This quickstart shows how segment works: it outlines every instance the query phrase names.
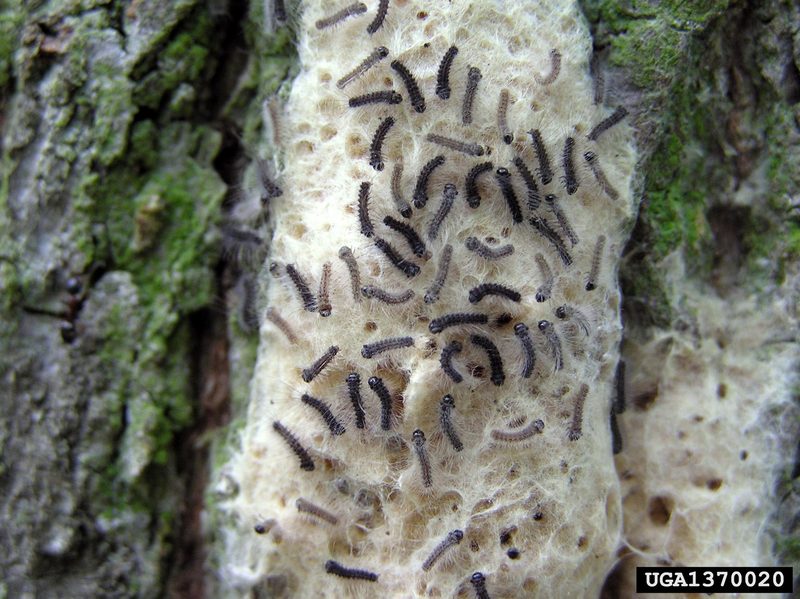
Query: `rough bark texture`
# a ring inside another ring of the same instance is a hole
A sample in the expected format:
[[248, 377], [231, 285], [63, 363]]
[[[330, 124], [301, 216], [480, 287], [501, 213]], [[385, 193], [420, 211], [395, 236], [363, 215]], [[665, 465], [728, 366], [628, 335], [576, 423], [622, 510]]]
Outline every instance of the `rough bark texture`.
[[[245, 402], [254, 346], [227, 310], [237, 269], [220, 260], [218, 225], [229, 207], [225, 194], [239, 189], [247, 157], [269, 153], [261, 133], [262, 103], [290, 73], [292, 62], [288, 29], [265, 29], [264, 3], [179, 1], [7, 1], [0, 2], [0, 147], [2, 158], [0, 197], [0, 548], [0, 596], [214, 596], [214, 529], [227, 525], [212, 508], [217, 497], [230, 491], [215, 471], [235, 439], [236, 419], [210, 443], [208, 433]], [[630, 108], [640, 135], [642, 209], [622, 272], [627, 336], [640, 339], [665, 331], [693, 329], [684, 285], [676, 286], [666, 266], [679, 260], [683, 275], [698, 291], [734, 303], [743, 291], [756, 302], [797, 289], [800, 240], [797, 215], [799, 187], [800, 15], [792, 2], [630, 2], [585, 0], [582, 5], [593, 30], [609, 93]], [[797, 473], [788, 468], [778, 487], [777, 548], [786, 563], [799, 564]], [[68, 279], [79, 278], [82, 291], [69, 294]], [[608, 591], [624, 585], [624, 566]], [[205, 531], [200, 519], [203, 506], [210, 510]]]

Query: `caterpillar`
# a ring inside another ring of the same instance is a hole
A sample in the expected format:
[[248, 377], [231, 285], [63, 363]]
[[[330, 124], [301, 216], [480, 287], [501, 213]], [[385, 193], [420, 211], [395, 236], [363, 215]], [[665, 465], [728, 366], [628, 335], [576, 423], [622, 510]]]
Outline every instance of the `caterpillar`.
[[486, 589], [485, 584], [485, 575], [478, 571], [472, 574], [470, 581], [475, 591], [477, 599], [491, 599]]
[[456, 197], [458, 193], [455, 186], [448, 182], [444, 187], [442, 196], [442, 200], [436, 213], [429, 224], [428, 233], [428, 239], [432, 241], [438, 237], [438, 233], [442, 223], [449, 213]]
[[381, 403], [381, 426], [382, 430], [387, 431], [391, 429], [392, 403], [392, 399], [389, 391], [386, 387], [381, 378], [373, 376], [368, 381], [368, 385], [378, 397]]
[[531, 142], [537, 157], [539, 163], [538, 174], [543, 185], [548, 185], [552, 180], [553, 176], [553, 172], [551, 167], [547, 150], [542, 139], [540, 131], [532, 129], [528, 132], [531, 137]]
[[415, 292], [411, 289], [397, 293], [388, 292], [376, 286], [370, 285], [366, 285], [361, 288], [361, 292], [363, 296], [372, 299], [376, 299], [390, 305], [396, 305], [408, 302], [415, 297]]
[[439, 155], [426, 163], [422, 168], [418, 177], [413, 195], [413, 202], [415, 207], [419, 209], [424, 208], [428, 201], [427, 190], [428, 181], [434, 170], [445, 163], [445, 156]]
[[472, 123], [472, 110], [475, 96], [479, 82], [482, 78], [482, 74], [479, 68], [472, 66], [468, 68], [467, 80], [464, 98], [462, 106], [462, 124], [466, 125]]
[[440, 424], [443, 431], [453, 446], [456, 452], [462, 451], [463, 445], [455, 430], [452, 421], [451, 411], [455, 408], [455, 400], [450, 394], [443, 396], [440, 405]]
[[437, 73], [436, 95], [441, 99], [446, 100], [450, 97], [451, 91], [449, 83], [449, 75], [453, 61], [458, 52], [458, 48], [453, 45], [445, 53], [439, 65]]
[[505, 144], [512, 144], [514, 137], [509, 128], [507, 122], [507, 112], [509, 101], [509, 91], [505, 88], [501, 90], [498, 103], [497, 118], [498, 128], [502, 139]]
[[346, 430], [337, 419], [325, 402], [308, 394], [304, 394], [300, 397], [302, 402], [316, 410], [322, 417], [332, 434], [336, 436], [344, 434]]
[[370, 149], [370, 165], [376, 170], [381, 172], [384, 168], [384, 164], [382, 156], [382, 146], [385, 138], [391, 128], [395, 123], [394, 119], [388, 115], [381, 123], [376, 130], [371, 142]]
[[333, 560], [327, 560], [325, 564], [325, 570], [326, 572], [343, 578], [355, 580], [363, 580], [373, 582], [377, 581], [380, 575], [366, 570], [346, 567]]
[[431, 467], [426, 448], [426, 439], [423, 431], [417, 428], [412, 434], [414, 448], [420, 463], [421, 472], [424, 486], [428, 488], [432, 486], [432, 480]]
[[551, 68], [549, 74], [543, 77], [534, 72], [534, 78], [540, 85], [547, 86], [555, 82], [560, 72], [561, 64], [561, 53], [556, 49], [552, 49], [550, 52], [550, 56]]
[[528, 426], [522, 429], [510, 431], [505, 431], [497, 429], [492, 430], [491, 433], [492, 438], [499, 441], [510, 442], [516, 442], [523, 441], [543, 432], [544, 428], [544, 422], [540, 419], [535, 419]]
[[424, 113], [426, 106], [424, 98], [417, 83], [412, 74], [404, 64], [398, 60], [393, 60], [390, 66], [399, 75], [407, 89], [412, 107], [418, 113]]
[[333, 525], [338, 524], [338, 517], [326, 510], [309, 501], [308, 501], [301, 497], [296, 499], [295, 504], [298, 511], [312, 515], [321, 520], [323, 520]]
[[547, 194], [545, 197], [545, 201], [555, 217], [565, 235], [570, 241], [571, 245], [574, 247], [579, 241], [578, 237], [559, 205], [557, 198], [554, 194]]
[[535, 354], [533, 344], [529, 334], [529, 328], [523, 323], [517, 323], [514, 327], [514, 332], [521, 343], [525, 359], [521, 375], [524, 378], [530, 378], [535, 367]]
[[565, 141], [562, 157], [562, 163], [565, 175], [564, 176], [564, 181], [566, 189], [568, 195], [573, 195], [577, 191], [579, 184], [574, 166], [573, 158], [574, 140], [572, 137], [567, 137]]
[[626, 407], [625, 380], [626, 364], [624, 360], [620, 359], [617, 365], [615, 377], [615, 388], [616, 392], [614, 400], [612, 404], [613, 411], [617, 414], [625, 413]]
[[593, 254], [591, 266], [588, 278], [585, 287], [585, 291], [591, 291], [595, 289], [599, 272], [602, 255], [606, 240], [605, 234], [598, 237]]
[[267, 203], [270, 199], [281, 196], [283, 192], [281, 188], [273, 181], [269, 174], [269, 170], [266, 161], [260, 158], [256, 161], [258, 178], [262, 188], [262, 192], [260, 200], [263, 205]]
[[582, 435], [582, 428], [583, 408], [589, 389], [588, 385], [583, 383], [575, 397], [574, 404], [572, 421], [568, 433], [568, 437], [570, 441], [577, 441]]
[[434, 133], [430, 133], [426, 135], [426, 140], [430, 142], [468, 155], [477, 157], [482, 156], [485, 152], [484, 148], [479, 144], [475, 143], [469, 143]]
[[339, 346], [333, 345], [328, 348], [312, 365], [302, 370], [302, 377], [304, 382], [308, 383], [318, 376], [322, 371], [333, 359], [339, 351]]
[[360, 276], [357, 263], [351, 249], [347, 246], [342, 246], [339, 250], [338, 255], [341, 260], [345, 262], [349, 272], [351, 283], [351, 288], [353, 299], [357, 302], [361, 302], [360, 287]]
[[379, 103], [396, 104], [400, 104], [402, 101], [402, 96], [393, 90], [373, 92], [350, 98], [348, 101], [349, 107], [359, 107], [371, 104]]
[[590, 336], [589, 326], [589, 322], [586, 316], [578, 309], [568, 304], [564, 304], [555, 309], [555, 314], [559, 319], [564, 320], [572, 319], [576, 321], [584, 332], [586, 336]]
[[470, 338], [471, 342], [475, 345], [482, 348], [486, 353], [490, 363], [491, 372], [490, 379], [495, 386], [502, 386], [505, 380], [502, 360], [500, 353], [497, 347], [491, 340], [486, 337], [481, 335], [473, 334]]
[[502, 167], [496, 170], [495, 175], [498, 184], [502, 192], [512, 216], [513, 222], [517, 223], [522, 222], [523, 218], [520, 206], [512, 185], [510, 177], [510, 173], [506, 168]]
[[403, 235], [412, 251], [417, 257], [425, 257], [427, 253], [426, 247], [423, 241], [412, 226], [396, 219], [390, 216], [386, 216], [382, 222], [391, 229]]
[[362, 403], [360, 387], [361, 380], [360, 375], [354, 372], [348, 374], [346, 381], [348, 389], [348, 394], [355, 414], [356, 422], [356, 428], [361, 429], [365, 429], [365, 412]]
[[454, 354], [460, 353], [463, 348], [461, 342], [454, 340], [443, 348], [440, 358], [440, 364], [442, 369], [455, 383], [459, 383], [463, 381], [463, 376], [452, 366], [452, 361]]
[[438, 544], [422, 564], [423, 571], [429, 571], [447, 550], [460, 543], [463, 538], [463, 531], [457, 529], [448, 533], [445, 539]]
[[328, 17], [316, 21], [315, 25], [318, 30], [320, 30], [331, 27], [339, 23], [348, 18], [362, 14], [367, 11], [367, 6], [361, 2], [356, 2], [347, 6]]
[[603, 120], [594, 127], [588, 135], [588, 139], [595, 142], [602, 134], [625, 118], [628, 114], [628, 110], [623, 106], [618, 106], [610, 116]]
[[597, 156], [594, 152], [588, 151], [584, 155], [585, 161], [589, 164], [590, 168], [602, 191], [613, 200], [618, 199], [619, 194], [615, 188], [611, 185], [597, 161]]
[[538, 187], [532, 174], [521, 157], [515, 156], [513, 162], [519, 173], [525, 183], [527, 190], [527, 206], [530, 211], [534, 211], [538, 209], [541, 202]]
[[311, 292], [308, 284], [293, 264], [287, 264], [285, 268], [287, 274], [295, 286], [301, 298], [305, 310], [309, 312], [315, 312], [317, 309], [317, 299]]
[[543, 282], [537, 290], [535, 296], [537, 302], [541, 303], [550, 298], [554, 281], [554, 277], [552, 272], [544, 257], [541, 253], [537, 253], [535, 259], [539, 268], [543, 281]]
[[389, 338], [361, 346], [362, 347], [361, 354], [365, 359], [370, 359], [379, 354], [391, 350], [412, 347], [414, 344], [414, 339], [409, 336], [405, 337]]
[[289, 341], [293, 344], [298, 344], [298, 339], [288, 323], [278, 312], [274, 307], [268, 307], [265, 312], [266, 319], [273, 323], [276, 327], [282, 331]]
[[429, 324], [429, 331], [434, 334], [438, 334], [447, 328], [458, 325], [473, 324], [488, 324], [488, 317], [486, 314], [474, 313], [451, 313], [432, 319]]
[[509, 256], [514, 253], [514, 246], [510, 244], [494, 249], [484, 244], [475, 237], [470, 236], [465, 241], [465, 246], [467, 249], [476, 253], [483, 258], [487, 260], [497, 260], [501, 258]]
[[560, 340], [551, 322], [546, 320], [540, 320], [538, 324], [539, 329], [545, 337], [550, 347], [550, 349], [554, 359], [554, 372], [563, 369], [562, 350]]
[[544, 237], [554, 246], [560, 257], [564, 265], [568, 266], [572, 264], [572, 258], [568, 252], [561, 237], [550, 227], [545, 219], [534, 217], [529, 219], [530, 224]]
[[407, 219], [411, 217], [412, 211], [410, 206], [403, 196], [401, 188], [401, 182], [403, 170], [403, 166], [402, 162], [399, 162], [394, 165], [391, 181], [391, 192], [394, 203], [398, 211], [403, 217]]
[[492, 162], [484, 162], [474, 166], [467, 174], [465, 183], [467, 204], [474, 209], [479, 207], [481, 199], [479, 193], [477, 185], [477, 179], [479, 175], [493, 169], [493, 165]]
[[332, 308], [329, 293], [329, 284], [331, 272], [331, 263], [326, 261], [323, 265], [318, 294], [318, 308], [320, 316], [325, 317], [331, 316]]
[[367, 26], [367, 32], [371, 35], [377, 32], [382, 27], [388, 11], [389, 0], [379, 0], [378, 8], [374, 20]]
[[434, 279], [430, 286], [426, 291], [424, 298], [425, 304], [431, 304], [436, 302], [447, 277], [452, 255], [452, 246], [448, 244], [444, 246], [440, 256], [436, 274]]
[[354, 80], [364, 74], [377, 63], [388, 56], [389, 52], [387, 48], [382, 46], [376, 48], [358, 65], [351, 71], [337, 81], [337, 88], [342, 89]]
[[300, 468], [307, 471], [313, 471], [315, 467], [313, 460], [309, 454], [294, 435], [279, 421], [273, 421], [273, 428], [283, 439], [300, 460]]
[[374, 242], [376, 247], [383, 252], [392, 265], [399, 269], [402, 272], [409, 278], [411, 278], [419, 274], [420, 268], [415, 264], [404, 259], [391, 244], [381, 238], [376, 238]]
[[513, 289], [497, 283], [484, 283], [472, 288], [469, 292], [469, 303], [474, 304], [479, 302], [488, 295], [499, 295], [517, 303], [521, 301], [521, 294]]

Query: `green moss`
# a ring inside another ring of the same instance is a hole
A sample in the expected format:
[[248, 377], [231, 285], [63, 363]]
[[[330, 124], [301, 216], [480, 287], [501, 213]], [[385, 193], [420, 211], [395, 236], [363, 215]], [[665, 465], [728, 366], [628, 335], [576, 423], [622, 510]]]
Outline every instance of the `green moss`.
[[18, 44], [18, 37], [22, 29], [22, 24], [24, 20], [24, 14], [22, 8], [22, 3], [17, 0], [2, 0], [0, 4], [0, 98], [5, 95], [4, 90], [10, 83], [13, 71], [14, 52]]

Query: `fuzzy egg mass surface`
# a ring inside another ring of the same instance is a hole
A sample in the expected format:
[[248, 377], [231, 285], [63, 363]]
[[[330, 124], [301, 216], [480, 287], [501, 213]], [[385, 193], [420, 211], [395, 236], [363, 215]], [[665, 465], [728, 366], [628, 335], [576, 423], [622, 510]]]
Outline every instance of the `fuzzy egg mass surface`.
[[282, 126], [283, 194], [270, 205], [274, 235], [262, 282], [266, 311], [246, 426], [230, 471], [240, 491], [225, 507], [241, 525], [228, 531], [226, 575], [233, 590], [266, 584], [277, 595], [300, 597], [589, 597], [596, 596], [615, 557], [621, 534], [620, 488], [613, 461], [609, 414], [621, 332], [616, 264], [636, 207], [629, 188], [636, 156], [623, 112], [595, 104], [589, 69], [591, 38], [574, 2], [418, 2], [395, 0], [377, 27], [378, 1], [348, 9], [342, 2], [305, 2], [299, 28], [300, 75], [294, 82]]

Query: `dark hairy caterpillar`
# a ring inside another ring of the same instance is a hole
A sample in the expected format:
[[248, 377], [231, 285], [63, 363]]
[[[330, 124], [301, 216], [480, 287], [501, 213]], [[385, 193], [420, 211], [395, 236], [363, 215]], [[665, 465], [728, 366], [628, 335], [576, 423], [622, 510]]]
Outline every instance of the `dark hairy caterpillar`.
[[300, 397], [302, 402], [316, 410], [322, 417], [332, 434], [336, 436], [344, 434], [346, 431], [345, 427], [341, 425], [332, 412], [329, 406], [323, 401], [308, 394], [304, 394]]
[[527, 206], [530, 211], [534, 211], [539, 208], [541, 200], [539, 193], [538, 187], [532, 174], [523, 160], [520, 156], [515, 156], [513, 162], [519, 173], [526, 185], [527, 191]]
[[377, 32], [382, 27], [388, 11], [389, 0], [379, 0], [379, 3], [375, 18], [367, 27], [367, 32], [371, 35]]
[[474, 313], [451, 313], [432, 319], [429, 324], [429, 331], [434, 334], [438, 334], [445, 329], [453, 326], [471, 324], [488, 324], [488, 317], [486, 314]]
[[413, 75], [403, 63], [398, 60], [393, 60], [390, 66], [401, 77], [408, 92], [411, 104], [415, 111], [419, 113], [423, 113], [426, 107], [424, 98], [416, 81]]
[[348, 389], [348, 394], [355, 414], [356, 422], [356, 428], [361, 429], [365, 429], [365, 412], [363, 408], [360, 388], [361, 380], [360, 375], [354, 372], [347, 375], [346, 381]]
[[598, 237], [593, 254], [591, 266], [587, 282], [585, 286], [585, 291], [591, 291], [595, 289], [599, 272], [602, 255], [606, 241], [605, 234]]
[[415, 207], [419, 209], [424, 208], [428, 201], [427, 188], [428, 180], [435, 169], [441, 166], [445, 163], [445, 157], [442, 155], [438, 155], [426, 163], [422, 168], [418, 177], [413, 195], [413, 202]]
[[514, 327], [514, 331], [522, 346], [525, 359], [521, 375], [524, 378], [530, 378], [535, 367], [535, 354], [533, 344], [529, 334], [529, 328], [523, 323], [517, 323]]
[[456, 452], [462, 451], [463, 445], [456, 432], [451, 419], [451, 412], [455, 407], [455, 400], [450, 394], [443, 396], [440, 405], [440, 424], [443, 431], [453, 446]]
[[589, 389], [588, 385], [584, 383], [581, 386], [574, 400], [573, 417], [568, 433], [568, 437], [570, 441], [577, 441], [582, 435], [582, 428], [583, 408]]
[[588, 139], [595, 142], [602, 134], [625, 118], [628, 114], [628, 110], [623, 106], [618, 106], [611, 115], [596, 125], [591, 131], [588, 136]]
[[414, 339], [409, 336], [405, 337], [388, 338], [368, 344], [363, 344], [361, 352], [362, 356], [366, 359], [370, 359], [377, 355], [391, 350], [412, 347], [414, 344]]
[[552, 272], [544, 257], [541, 253], [537, 253], [535, 259], [539, 268], [543, 281], [543, 282], [537, 290], [536, 293], [536, 301], [541, 303], [550, 298], [554, 281], [554, 277]]
[[484, 162], [476, 165], [469, 171], [466, 177], [466, 182], [465, 186], [466, 190], [466, 198], [468, 206], [474, 209], [479, 207], [481, 200], [477, 185], [477, 180], [478, 176], [493, 169], [493, 165], [492, 162]]
[[339, 347], [334, 345], [328, 348], [312, 365], [302, 370], [302, 377], [304, 382], [308, 383], [318, 376], [322, 371], [333, 359], [339, 351]]
[[559, 205], [557, 197], [553, 194], [547, 194], [545, 197], [545, 201], [553, 213], [559, 225], [573, 247], [579, 242], [579, 239]]
[[452, 64], [455, 57], [458, 53], [458, 48], [455, 46], [451, 46], [444, 55], [439, 65], [437, 73], [436, 95], [443, 100], [449, 99], [451, 91], [449, 83], [449, 75]]
[[415, 264], [404, 259], [391, 244], [381, 238], [376, 238], [374, 243], [377, 248], [382, 251], [389, 261], [409, 278], [411, 278], [419, 274], [421, 268]]
[[617, 191], [608, 180], [604, 172], [601, 168], [597, 161], [597, 156], [594, 152], [588, 151], [584, 153], [584, 160], [588, 163], [593, 174], [603, 192], [613, 200], [618, 199], [619, 195]]
[[295, 286], [301, 298], [305, 310], [311, 312], [316, 311], [318, 306], [316, 297], [311, 292], [308, 284], [293, 264], [287, 264], [285, 268], [287, 274], [290, 278]]
[[563, 367], [562, 352], [562, 348], [560, 340], [551, 322], [546, 320], [540, 320], [538, 324], [539, 329], [545, 337], [548, 342], [552, 354], [554, 359], [554, 372], [561, 370]]
[[392, 403], [391, 395], [381, 378], [373, 376], [368, 381], [368, 385], [378, 397], [381, 403], [381, 426], [382, 430], [387, 431], [391, 429]]
[[486, 353], [490, 363], [491, 372], [490, 379], [495, 386], [499, 386], [503, 385], [505, 378], [502, 359], [499, 351], [497, 347], [491, 340], [486, 337], [481, 335], [474, 334], [469, 338], [473, 344], [483, 349]]
[[332, 308], [329, 293], [329, 284], [331, 273], [331, 263], [326, 261], [323, 265], [318, 294], [318, 307], [320, 316], [325, 317], [331, 316]]
[[553, 172], [550, 165], [548, 153], [543, 141], [539, 130], [533, 129], [527, 132], [531, 135], [532, 145], [537, 156], [539, 164], [538, 172], [543, 185], [548, 185], [552, 180], [553, 176]]
[[442, 369], [455, 383], [459, 383], [463, 381], [463, 376], [452, 366], [452, 361], [454, 354], [460, 353], [463, 348], [461, 342], [454, 340], [443, 348], [440, 358], [440, 364]]
[[506, 168], [502, 167], [496, 170], [495, 176], [498, 184], [502, 192], [511, 213], [513, 222], [518, 223], [522, 222], [523, 218], [522, 212], [511, 182], [511, 174]]
[[348, 101], [349, 107], [359, 107], [371, 104], [379, 103], [398, 104], [402, 103], [402, 96], [398, 93], [392, 90], [387, 90], [383, 91], [378, 91], [365, 94], [350, 98]]
[[325, 570], [326, 572], [343, 578], [355, 580], [363, 580], [373, 582], [378, 580], [379, 575], [375, 573], [366, 570], [346, 567], [333, 560], [327, 560], [325, 564]]
[[521, 301], [521, 294], [514, 290], [501, 284], [495, 283], [483, 283], [473, 288], [469, 292], [469, 303], [474, 304], [479, 302], [488, 295], [499, 295], [517, 303]]
[[579, 186], [573, 160], [574, 139], [568, 136], [565, 141], [562, 157], [562, 163], [565, 175], [564, 176], [565, 187], [568, 195], [573, 195], [577, 190]]
[[300, 468], [307, 471], [313, 471], [315, 467], [314, 463], [310, 455], [303, 447], [298, 440], [283, 424], [278, 421], [273, 421], [273, 428], [283, 439], [300, 460]]
[[281, 330], [290, 342], [294, 344], [298, 344], [298, 339], [288, 323], [277, 311], [274, 307], [267, 307], [265, 314], [266, 319], [273, 323], [277, 328]]
[[370, 149], [370, 165], [376, 170], [381, 172], [384, 168], [384, 164], [382, 156], [382, 146], [388, 132], [395, 123], [394, 119], [388, 115], [381, 123], [376, 130], [371, 142]]
[[425, 257], [427, 250], [423, 241], [412, 226], [396, 219], [390, 216], [386, 216], [383, 221], [384, 225], [404, 236], [414, 254], [419, 257]]
[[477, 599], [491, 599], [486, 589], [485, 584], [485, 577], [483, 573], [478, 571], [473, 573], [470, 579], [470, 583], [471, 583], [475, 591]]
[[560, 257], [564, 265], [568, 266], [572, 264], [572, 257], [568, 252], [561, 237], [550, 227], [545, 219], [533, 217], [529, 219], [530, 224], [544, 237], [554, 246]]

